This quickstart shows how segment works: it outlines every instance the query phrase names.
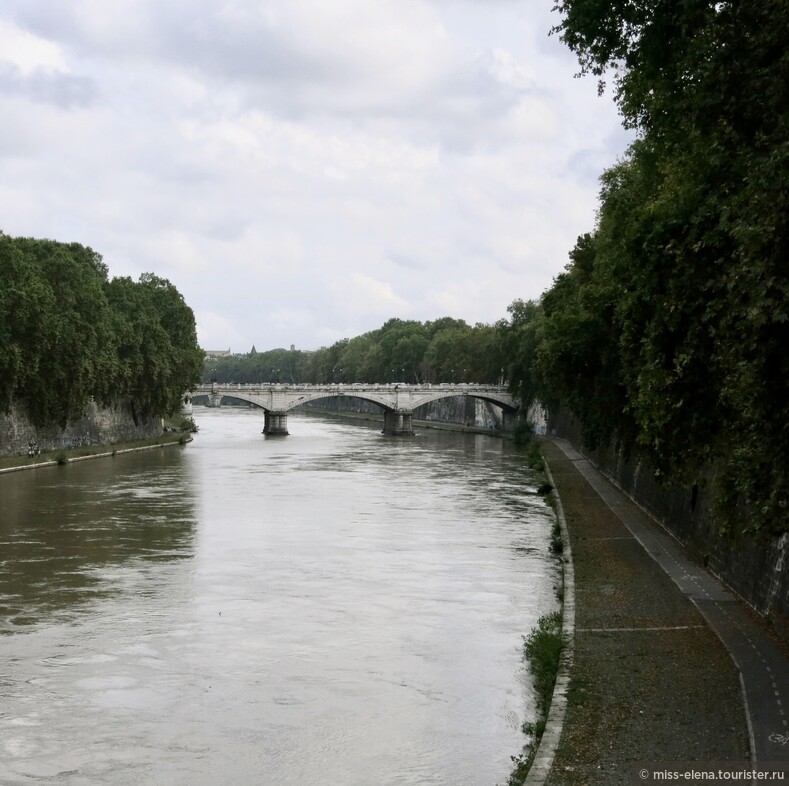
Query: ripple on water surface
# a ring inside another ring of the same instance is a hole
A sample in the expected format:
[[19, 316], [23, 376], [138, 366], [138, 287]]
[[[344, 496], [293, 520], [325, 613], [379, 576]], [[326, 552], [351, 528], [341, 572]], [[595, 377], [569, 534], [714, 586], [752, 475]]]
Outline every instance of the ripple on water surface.
[[0, 515], [0, 624], [7, 664], [0, 678], [0, 783], [150, 784], [278, 783], [494, 784], [506, 781], [511, 759], [524, 742], [519, 726], [532, 717], [532, 698], [520, 657], [521, 637], [553, 607], [557, 567], [547, 551], [553, 515], [536, 493], [536, 481], [508, 445], [492, 437], [426, 431], [412, 439], [384, 438], [376, 427], [291, 415], [288, 439], [264, 438], [261, 413], [245, 409], [197, 410], [199, 433], [193, 445], [1, 477], [3, 511]]

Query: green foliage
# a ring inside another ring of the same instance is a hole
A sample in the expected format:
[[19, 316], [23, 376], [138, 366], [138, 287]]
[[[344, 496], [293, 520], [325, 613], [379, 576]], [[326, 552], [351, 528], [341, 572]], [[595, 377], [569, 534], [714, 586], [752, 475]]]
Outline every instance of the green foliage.
[[513, 443], [518, 447], [526, 447], [530, 446], [534, 438], [533, 424], [524, 418], [520, 418], [516, 423], [513, 429], [512, 434]]
[[61, 424], [80, 416], [91, 398], [107, 405], [131, 397], [137, 412], [147, 415], [170, 413], [179, 407], [181, 394], [198, 380], [204, 354], [197, 346], [193, 315], [171, 283], [147, 274], [137, 284], [128, 279], [109, 280], [101, 257], [88, 247], [28, 238], [12, 238], [0, 232], [0, 409], [8, 411], [13, 399], [24, 403], [35, 425]]
[[0, 316], [4, 337], [0, 367], [9, 374], [3, 385], [2, 407], [7, 411], [13, 396], [26, 402], [32, 420], [37, 423], [55, 422], [64, 425], [66, 421], [80, 414], [85, 403], [95, 393], [102, 393], [101, 384], [106, 377], [111, 361], [108, 311], [103, 289], [106, 279], [106, 269], [98, 256], [90, 249], [80, 246], [1, 235], [3, 292]]
[[[512, 756], [513, 768], [507, 781], [507, 786], [522, 786], [527, 775], [536, 751], [532, 750], [527, 753], [516, 756]], [[532, 727], [524, 727], [524, 733], [528, 734], [533, 733]]]
[[542, 340], [542, 310], [537, 302], [516, 300], [507, 308], [510, 315], [509, 322], [502, 320], [496, 326], [505, 368], [505, 375], [508, 380], [512, 394], [522, 402], [527, 409], [536, 399], [545, 402], [550, 394], [542, 383], [542, 376], [537, 365], [537, 350]]
[[552, 527], [551, 533], [550, 550], [554, 555], [561, 555], [563, 552], [564, 546], [562, 538], [561, 527], [557, 520]]
[[179, 427], [180, 431], [188, 433], [198, 433], [199, 428], [195, 422], [192, 417], [181, 417], [179, 423]]
[[578, 416], [582, 423], [584, 439], [590, 447], [606, 443], [612, 434], [627, 447], [632, 441], [632, 429], [627, 414], [626, 373], [621, 361], [618, 330], [614, 316], [619, 293], [615, 283], [609, 276], [595, 274], [599, 270], [605, 271], [606, 260], [600, 259], [594, 239], [587, 234], [579, 238], [565, 273], [558, 277], [553, 288], [544, 294], [542, 301], [545, 319], [544, 340], [539, 356], [539, 367], [554, 396]]
[[531, 765], [540, 739], [544, 731], [560, 662], [561, 655], [566, 643], [561, 627], [561, 612], [555, 612], [539, 618], [537, 625], [524, 640], [523, 649], [524, 659], [528, 664], [533, 678], [537, 703], [537, 717], [534, 723], [525, 723], [522, 728], [523, 732], [531, 738], [525, 752], [517, 756], [512, 756], [513, 768], [508, 780], [508, 786], [519, 786], [523, 783]]
[[278, 349], [228, 357], [206, 359], [203, 371], [204, 381], [233, 382], [343, 383], [362, 382], [401, 382], [405, 383], [440, 382], [496, 382], [500, 378], [504, 357], [498, 328], [480, 324], [470, 326], [461, 320], [445, 317], [435, 321], [423, 323], [391, 318], [381, 328], [350, 339], [342, 339], [331, 346], [314, 352]]
[[537, 699], [538, 718], [545, 718], [549, 709], [561, 655], [565, 642], [561, 627], [561, 612], [554, 612], [539, 618], [537, 627], [524, 639], [524, 656], [528, 663], [533, 677]]
[[[531, 437], [524, 446], [526, 453], [528, 465], [534, 472], [543, 473], [545, 466], [544, 459], [539, 445], [532, 432]], [[542, 495], [550, 492], [550, 487], [546, 492], [545, 488], [546, 484], [542, 483], [538, 489], [538, 493]]]
[[641, 0], [558, 0], [555, 7], [563, 17], [555, 30], [578, 56], [582, 71], [602, 78], [613, 72], [617, 101], [626, 124], [640, 135], [621, 162], [603, 174], [597, 229], [579, 239], [566, 269], [538, 304], [513, 303], [510, 321], [499, 326], [511, 351], [510, 377], [513, 388], [525, 402], [537, 399], [554, 411], [560, 406], [579, 418], [587, 446], [613, 442], [646, 456], [662, 477], [691, 484], [714, 472], [715, 505], [723, 525], [771, 533], [786, 531], [789, 500], [789, 276], [786, 265], [789, 231], [789, 34], [786, 0], [663, 3]]
[[144, 415], [171, 413], [179, 409], [181, 395], [198, 381], [203, 365], [204, 354], [197, 345], [194, 316], [180, 294], [170, 282], [146, 273], [137, 283], [128, 278], [115, 278], [107, 287], [108, 300], [112, 304], [115, 321], [116, 355], [119, 360], [114, 390], [122, 396], [130, 396], [139, 412]]

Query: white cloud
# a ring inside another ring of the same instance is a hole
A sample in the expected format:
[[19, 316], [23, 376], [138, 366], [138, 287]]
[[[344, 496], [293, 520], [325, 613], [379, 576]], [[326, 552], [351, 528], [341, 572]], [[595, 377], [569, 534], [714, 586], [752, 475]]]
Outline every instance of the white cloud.
[[[195, 313], [198, 339], [202, 347], [208, 350], [224, 350], [226, 347], [232, 349], [234, 344], [238, 347], [243, 340], [243, 336], [236, 328], [233, 322], [225, 316], [206, 310]], [[243, 351], [248, 351], [248, 347]]]
[[382, 281], [364, 273], [356, 272], [349, 275], [337, 278], [330, 283], [329, 291], [345, 315], [381, 317], [383, 322], [388, 318], [384, 315], [401, 314], [408, 310], [409, 306], [408, 301], [398, 295], [390, 282]]
[[0, 19], [0, 62], [14, 66], [24, 76], [29, 76], [38, 71], [67, 71], [66, 62], [60, 47], [51, 41], [33, 34], [19, 27], [11, 22]]
[[135, 275], [149, 270], [172, 280], [197, 312], [201, 340], [212, 347], [316, 346], [378, 326], [390, 316], [432, 319], [448, 314], [471, 321], [497, 321], [514, 298], [538, 296], [562, 268], [577, 235], [593, 227], [598, 175], [627, 144], [610, 101], [598, 99], [594, 82], [572, 78], [577, 66], [558, 40], [545, 38], [552, 21], [549, 6], [472, 0], [340, 0], [336, 2], [255, 0], [122, 0], [109, 6], [104, 0], [7, 0], [0, 12], [0, 157], [3, 168], [0, 204], [4, 232], [83, 242], [102, 253], [113, 275]]

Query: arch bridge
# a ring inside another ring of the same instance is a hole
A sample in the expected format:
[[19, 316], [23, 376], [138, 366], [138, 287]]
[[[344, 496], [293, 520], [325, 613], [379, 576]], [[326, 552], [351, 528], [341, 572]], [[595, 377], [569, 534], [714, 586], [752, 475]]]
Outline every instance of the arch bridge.
[[501, 407], [505, 420], [518, 416], [519, 404], [509, 393], [506, 386], [457, 383], [423, 384], [390, 383], [386, 384], [341, 383], [335, 384], [291, 384], [275, 383], [253, 384], [229, 383], [210, 383], [199, 385], [184, 395], [184, 404], [188, 406], [193, 398], [208, 397], [209, 406], [219, 407], [223, 397], [231, 397], [251, 404], [264, 410], [264, 434], [288, 435], [287, 422], [288, 412], [311, 401], [337, 397], [354, 397], [377, 404], [384, 412], [384, 433], [392, 435], [413, 435], [413, 411], [424, 404], [452, 397], [469, 397], [481, 399]]

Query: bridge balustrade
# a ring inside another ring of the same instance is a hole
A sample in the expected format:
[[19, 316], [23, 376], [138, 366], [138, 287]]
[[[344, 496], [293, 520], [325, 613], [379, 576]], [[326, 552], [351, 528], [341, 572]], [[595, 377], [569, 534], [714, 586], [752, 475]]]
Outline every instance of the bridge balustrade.
[[328, 397], [350, 396], [372, 401], [384, 410], [384, 433], [392, 435], [413, 435], [413, 410], [427, 403], [454, 396], [480, 398], [501, 407], [505, 422], [518, 415], [519, 403], [512, 398], [505, 386], [473, 383], [334, 383], [318, 384], [273, 382], [263, 383], [212, 383], [200, 384], [195, 390], [185, 395], [185, 403], [196, 395], [207, 395], [211, 406], [220, 406], [222, 397], [226, 395], [248, 402], [263, 409], [265, 419], [264, 434], [287, 435], [287, 412], [310, 401]]

